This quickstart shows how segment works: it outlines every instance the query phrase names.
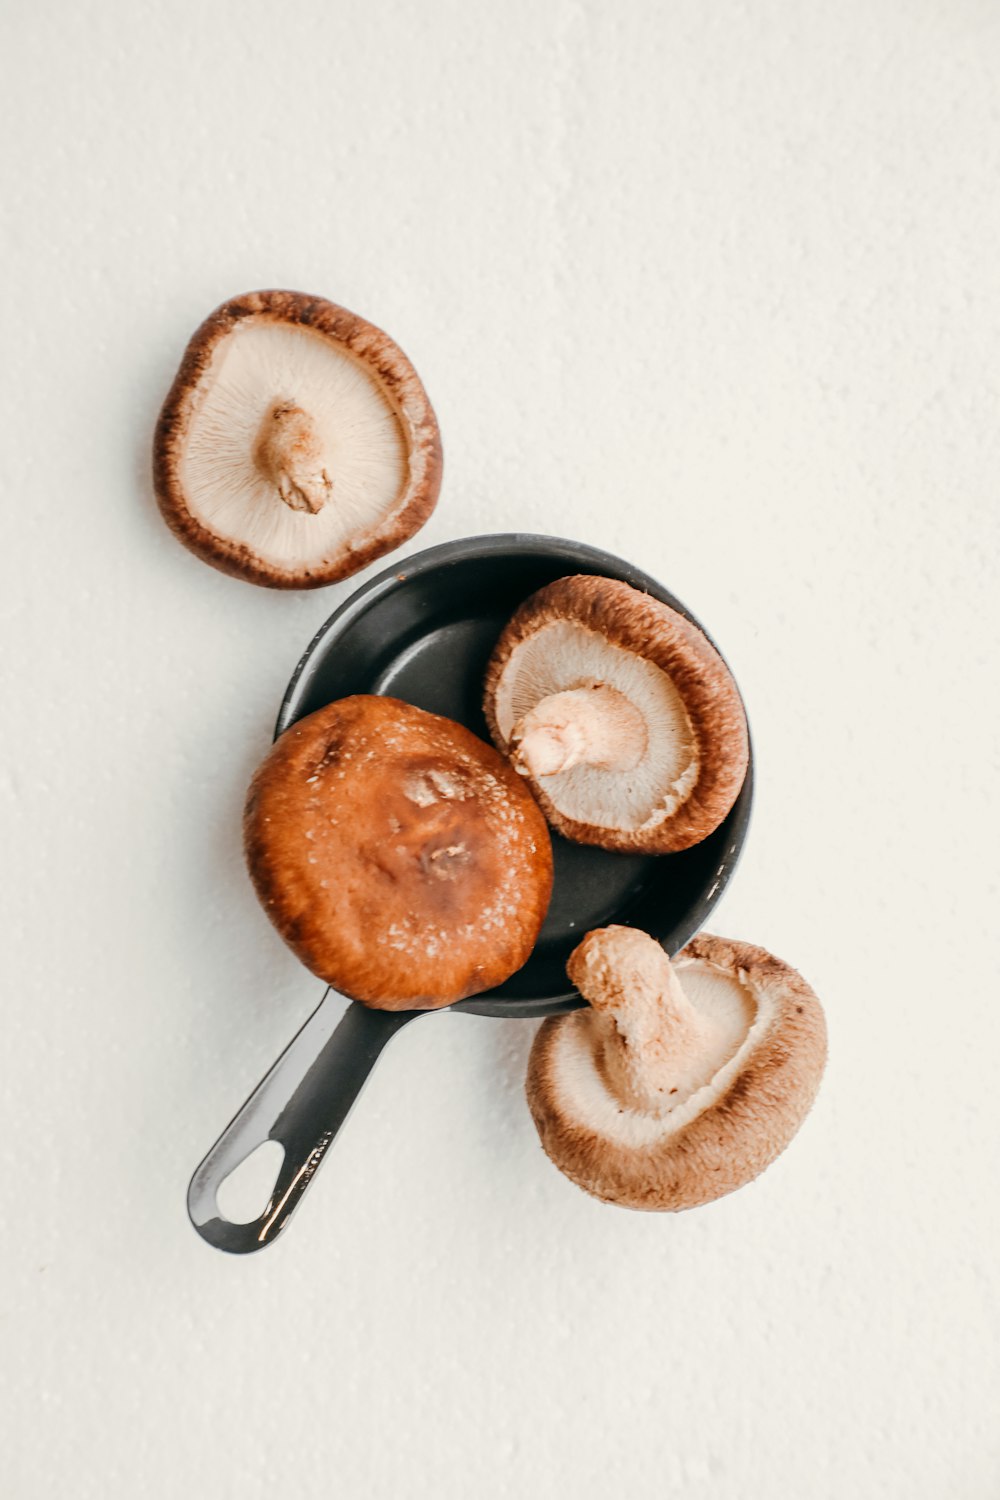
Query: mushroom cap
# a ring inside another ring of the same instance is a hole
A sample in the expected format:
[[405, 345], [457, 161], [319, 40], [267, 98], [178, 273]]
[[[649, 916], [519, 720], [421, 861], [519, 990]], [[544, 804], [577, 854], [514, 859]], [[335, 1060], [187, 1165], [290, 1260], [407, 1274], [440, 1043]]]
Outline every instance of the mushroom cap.
[[[437, 420], [417, 373], [395, 341], [367, 321], [325, 299], [290, 291], [252, 291], [220, 305], [192, 336], [160, 415], [154, 437], [153, 476], [159, 508], [174, 534], [199, 557], [224, 572], [275, 588], [311, 588], [342, 580], [409, 539], [432, 514], [441, 484], [442, 456]], [[265, 441], [269, 420], [289, 417], [292, 425], [285, 441], [297, 445], [300, 461], [320, 475], [328, 502], [316, 509], [279, 492], [272, 474], [273, 454]]]
[[516, 727], [544, 700], [583, 688], [611, 688], [645, 719], [646, 745], [620, 768], [586, 764], [538, 776], [519, 764], [551, 824], [569, 839], [614, 850], [657, 853], [680, 851], [705, 839], [726, 818], [742, 787], [749, 759], [749, 735], [741, 697], [726, 664], [701, 631], [672, 608], [620, 581], [599, 576], [568, 576], [547, 585], [523, 603], [503, 631], [487, 667], [484, 710], [493, 740], [509, 756]]
[[552, 884], [552, 847], [544, 819], [521, 781], [498, 753], [461, 725], [391, 698], [360, 695], [333, 702], [294, 724], [279, 738], [251, 781], [243, 821], [248, 869], [264, 909], [285, 941], [313, 972], [352, 998], [383, 1009], [434, 1008], [491, 989], [523, 965], [531, 953], [547, 910]]
[[[710, 1024], [717, 1054], [708, 1058], [708, 1078], [692, 1076], [693, 1092], [682, 1089], [658, 1109], [638, 1109], [624, 1101], [605, 1065], [601, 1047], [606, 1019], [589, 1008], [545, 1021], [536, 1035], [529, 1059], [526, 1088], [529, 1106], [545, 1151], [556, 1166], [576, 1184], [599, 1199], [635, 1209], [676, 1211], [713, 1201], [750, 1181], [774, 1160], [792, 1140], [816, 1096], [826, 1059], [826, 1029], [823, 1011], [813, 991], [795, 970], [760, 947], [703, 934], [694, 938], [674, 961], [674, 971], [698, 1016]], [[610, 928], [588, 936], [569, 960], [573, 981], [585, 984], [586, 946], [593, 938], [630, 930]]]

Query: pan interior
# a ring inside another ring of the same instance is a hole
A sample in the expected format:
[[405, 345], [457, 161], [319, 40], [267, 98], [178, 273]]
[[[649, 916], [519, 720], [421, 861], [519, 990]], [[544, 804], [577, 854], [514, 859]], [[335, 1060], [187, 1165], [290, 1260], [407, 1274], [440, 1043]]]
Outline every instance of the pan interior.
[[[480, 546], [452, 543], [404, 562], [397, 573], [386, 573], [357, 593], [321, 630], [296, 674], [279, 719], [279, 729], [337, 698], [360, 692], [390, 695], [458, 721], [489, 741], [481, 703], [486, 662], [506, 622], [523, 599], [553, 579], [582, 571], [620, 577], [687, 613], [661, 586], [617, 560], [570, 543], [541, 539], [530, 545], [515, 538], [480, 538]], [[723, 888], [741, 846], [749, 809], [750, 777], [721, 829], [692, 850], [665, 856], [624, 855], [572, 843], [553, 833], [555, 876], [551, 906], [536, 948], [527, 964], [500, 988], [462, 1003], [460, 1008], [488, 1014], [542, 1014], [580, 1004], [564, 973], [570, 951], [589, 929], [616, 921], [644, 928], [674, 953], [698, 928]]]

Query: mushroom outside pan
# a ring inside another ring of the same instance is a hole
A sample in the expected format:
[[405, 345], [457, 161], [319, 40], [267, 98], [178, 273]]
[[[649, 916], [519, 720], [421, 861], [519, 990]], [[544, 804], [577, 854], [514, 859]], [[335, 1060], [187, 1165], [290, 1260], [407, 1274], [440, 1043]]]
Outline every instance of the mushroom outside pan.
[[[566, 575], [588, 573], [620, 579], [683, 612], [683, 606], [655, 580], [620, 558], [568, 539], [511, 534], [465, 538], [422, 551], [365, 582], [321, 628], [296, 668], [279, 711], [279, 738], [331, 702], [358, 694], [386, 694], [463, 723], [478, 737], [487, 733], [481, 710], [484, 669], [499, 635], [526, 595]], [[233, 1253], [253, 1253], [273, 1243], [286, 1228], [390, 1038], [428, 1010], [388, 1011], [352, 1003], [342, 1015], [342, 1001], [331, 993], [320, 1004], [205, 1156], [192, 1177], [187, 1201], [193, 1225], [209, 1244]], [[503, 983], [454, 1007], [465, 1014], [530, 1018], [575, 1010], [581, 999], [566, 975], [566, 960], [585, 930], [614, 920], [644, 927], [673, 953], [704, 922], [732, 876], [746, 837], [753, 799], [752, 763], [732, 812], [707, 840], [667, 859], [609, 853], [603, 849], [554, 839], [555, 884], [546, 921], [527, 963]], [[221, 1216], [215, 1193], [220, 1182], [261, 1143], [278, 1140], [286, 1153], [270, 1201], [256, 1221], [236, 1224]]]
[[487, 671], [484, 709], [494, 741], [527, 779], [552, 825], [571, 840], [619, 851], [667, 853], [687, 849], [712, 834], [730, 811], [744, 782], [750, 753], [747, 726], [740, 694], [724, 661], [700, 630], [667, 604], [613, 578], [569, 575], [538, 591], [519, 608], [498, 640]]
[[526, 1088], [529, 1105], [545, 1151], [557, 1167], [580, 1187], [602, 1200], [637, 1209], [678, 1210], [703, 1204], [733, 1191], [759, 1174], [791, 1141], [815, 1098], [827, 1056], [823, 1009], [802, 976], [763, 949], [702, 934], [689, 943], [672, 965], [656, 941], [635, 929], [614, 926], [590, 933], [571, 956], [568, 972], [591, 1008], [543, 1022], [530, 1053]]
[[179, 540], [212, 566], [255, 583], [278, 588], [314, 588], [348, 576], [412, 537], [433, 511], [440, 489], [442, 461], [438, 424], [425, 391], [407, 356], [385, 333], [349, 311], [323, 299], [289, 291], [259, 291], [232, 299], [216, 310], [193, 335], [160, 415], [154, 441], [154, 482], [161, 513]]

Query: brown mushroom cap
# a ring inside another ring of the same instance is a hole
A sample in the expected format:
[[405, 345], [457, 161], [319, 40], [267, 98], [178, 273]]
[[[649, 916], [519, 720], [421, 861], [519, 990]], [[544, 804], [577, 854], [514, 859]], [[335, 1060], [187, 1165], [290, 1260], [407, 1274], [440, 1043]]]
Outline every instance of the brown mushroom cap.
[[597, 576], [570, 576], [546, 586], [522, 604], [500, 636], [487, 669], [484, 709], [493, 739], [526, 778], [552, 825], [570, 839], [615, 850], [662, 853], [685, 849], [707, 837], [727, 816], [743, 784], [749, 757], [748, 729], [740, 695], [723, 659], [700, 631], [675, 610], [619, 581]]
[[154, 485], [162, 515], [180, 540], [211, 566], [259, 584], [280, 588], [313, 588], [345, 578], [410, 538], [432, 514], [440, 489], [442, 462], [438, 425], [424, 388], [405, 354], [385, 333], [349, 311], [323, 299], [289, 291], [258, 291], [234, 298], [214, 311], [193, 335], [159, 417], [154, 440]]
[[826, 1059], [826, 1022], [817, 997], [797, 972], [762, 948], [701, 934], [671, 964], [655, 940], [631, 928], [613, 927], [590, 933], [572, 954], [567, 972], [592, 1007], [543, 1022], [530, 1053], [526, 1087], [529, 1106], [545, 1150], [556, 1166], [580, 1187], [602, 1200], [637, 1209], [674, 1211], [707, 1203], [749, 1182], [776, 1158], [793, 1138], [816, 1096]]
[[552, 852], [545, 820], [520, 779], [497, 752], [459, 724], [391, 698], [361, 695], [334, 702], [294, 724], [279, 738], [253, 778], [246, 802], [244, 827], [247, 864], [259, 898], [283, 939], [312, 971], [346, 995], [383, 1009], [429, 1008], [448, 1004], [501, 984], [529, 958], [547, 909], [552, 886]]

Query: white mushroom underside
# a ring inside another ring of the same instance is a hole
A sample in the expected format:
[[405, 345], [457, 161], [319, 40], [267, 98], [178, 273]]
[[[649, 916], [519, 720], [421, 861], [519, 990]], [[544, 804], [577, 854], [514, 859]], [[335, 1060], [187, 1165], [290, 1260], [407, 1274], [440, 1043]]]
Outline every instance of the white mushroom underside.
[[746, 1056], [773, 1019], [774, 1005], [765, 993], [757, 993], [739, 976], [699, 960], [678, 959], [673, 967], [688, 1000], [712, 1025], [706, 1030], [711, 1042], [698, 1061], [697, 1073], [706, 1081], [691, 1092], [678, 1091], [656, 1114], [623, 1107], [620, 1099], [609, 1090], [595, 1059], [593, 1015], [588, 1008], [572, 1015], [559, 1027], [553, 1049], [552, 1062], [554, 1090], [564, 1117], [618, 1145], [632, 1149], [646, 1147], [679, 1131], [720, 1099], [744, 1067]]
[[624, 771], [583, 765], [540, 778], [539, 783], [560, 813], [573, 820], [593, 826], [638, 831], [669, 818], [690, 794], [698, 778], [697, 744], [682, 698], [668, 675], [648, 660], [612, 644], [596, 632], [567, 620], [547, 624], [513, 649], [497, 689], [495, 711], [500, 733], [508, 743], [514, 726], [545, 697], [597, 681], [609, 685], [628, 697], [645, 718], [649, 739], [646, 753], [633, 770]]
[[[266, 563], [287, 568], [317, 563], [362, 543], [392, 514], [407, 481], [407, 452], [399, 419], [366, 367], [331, 339], [308, 329], [259, 318], [245, 320], [216, 345], [209, 367], [196, 389], [188, 434], [180, 465], [180, 481], [191, 513], [219, 537], [246, 545]], [[290, 401], [312, 417], [333, 486], [331, 498], [316, 515], [292, 510], [254, 463], [254, 447], [261, 424], [276, 402]]]

